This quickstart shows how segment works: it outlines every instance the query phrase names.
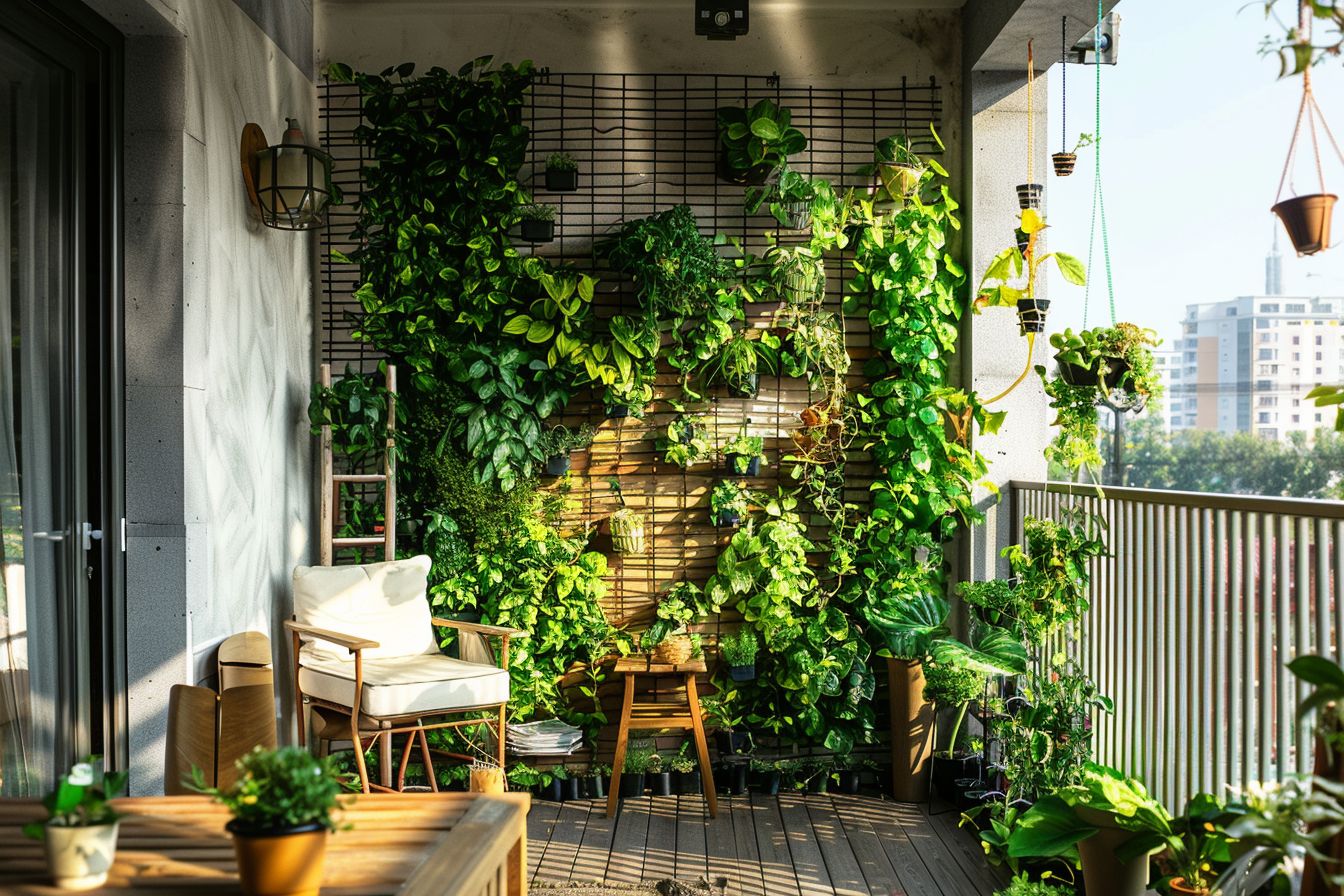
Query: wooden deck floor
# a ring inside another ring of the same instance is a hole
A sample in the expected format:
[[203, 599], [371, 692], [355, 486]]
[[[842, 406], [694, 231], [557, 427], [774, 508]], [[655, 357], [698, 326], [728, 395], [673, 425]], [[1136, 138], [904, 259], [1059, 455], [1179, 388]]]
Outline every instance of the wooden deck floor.
[[575, 880], [629, 883], [674, 878], [690, 881], [704, 875], [729, 878], [728, 896], [869, 896], [988, 896], [1004, 884], [998, 872], [988, 866], [972, 833], [957, 828], [957, 812], [930, 816], [925, 808], [860, 796], [788, 794], [776, 797], [757, 795], [720, 798], [719, 817], [708, 819], [701, 796], [666, 797], [624, 801], [618, 818], [606, 819], [603, 801], [556, 803], [534, 800], [529, 817], [529, 871], [534, 882]]

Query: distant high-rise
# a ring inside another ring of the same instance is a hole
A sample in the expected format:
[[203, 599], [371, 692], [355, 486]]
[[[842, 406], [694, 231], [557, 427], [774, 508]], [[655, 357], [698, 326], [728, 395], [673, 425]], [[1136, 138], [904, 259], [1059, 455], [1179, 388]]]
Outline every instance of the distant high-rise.
[[1265, 267], [1266, 275], [1265, 296], [1282, 296], [1282, 261], [1278, 247], [1278, 228], [1277, 223], [1273, 230], [1273, 243], [1271, 253], [1266, 259]]

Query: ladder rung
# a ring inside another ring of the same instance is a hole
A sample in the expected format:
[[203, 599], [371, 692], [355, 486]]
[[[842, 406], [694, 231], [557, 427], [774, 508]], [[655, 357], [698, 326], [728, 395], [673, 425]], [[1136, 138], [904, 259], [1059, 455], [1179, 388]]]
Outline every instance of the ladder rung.
[[385, 474], [336, 474], [332, 476], [333, 482], [342, 483], [378, 483], [385, 482], [387, 478]]
[[381, 536], [372, 536], [368, 537], [333, 538], [332, 543], [335, 548], [368, 547], [384, 545], [386, 541], [385, 537]]

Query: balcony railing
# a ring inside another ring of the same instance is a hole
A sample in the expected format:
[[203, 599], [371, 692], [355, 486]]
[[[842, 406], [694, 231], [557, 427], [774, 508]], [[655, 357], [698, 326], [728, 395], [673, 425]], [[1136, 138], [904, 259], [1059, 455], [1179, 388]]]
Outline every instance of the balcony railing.
[[1171, 808], [1180, 809], [1189, 795], [1201, 790], [1224, 794], [1229, 787], [1311, 770], [1310, 721], [1296, 720], [1296, 706], [1306, 692], [1284, 665], [1300, 654], [1319, 653], [1339, 659], [1344, 617], [1344, 502], [1272, 498], [1014, 481], [1011, 490], [1014, 530], [1020, 542], [1025, 517], [1054, 518], [1060, 509], [1076, 503], [1106, 521], [1109, 555], [1093, 564], [1091, 608], [1083, 620], [1077, 645], [1082, 667], [1115, 702], [1115, 713], [1098, 719], [1095, 744], [1098, 759], [1139, 777]]

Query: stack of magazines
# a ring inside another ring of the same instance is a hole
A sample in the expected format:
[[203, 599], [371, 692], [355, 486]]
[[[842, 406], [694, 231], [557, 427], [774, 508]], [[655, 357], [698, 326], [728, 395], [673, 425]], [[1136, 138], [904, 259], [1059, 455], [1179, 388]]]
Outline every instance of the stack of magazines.
[[552, 719], [528, 723], [509, 725], [507, 731], [507, 744], [512, 752], [519, 755], [570, 755], [582, 746], [583, 736], [582, 731], [559, 720]]

